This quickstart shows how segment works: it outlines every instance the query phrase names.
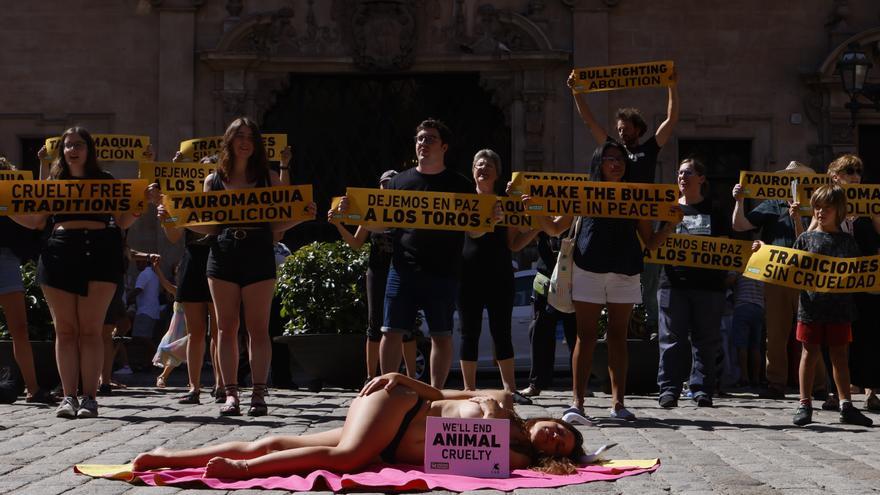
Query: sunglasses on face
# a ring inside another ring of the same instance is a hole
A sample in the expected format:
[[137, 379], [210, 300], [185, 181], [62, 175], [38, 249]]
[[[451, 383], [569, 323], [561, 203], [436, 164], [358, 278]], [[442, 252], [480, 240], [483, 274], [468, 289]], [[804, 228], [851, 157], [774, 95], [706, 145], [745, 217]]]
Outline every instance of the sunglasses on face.
[[852, 166], [848, 166], [842, 170], [843, 173], [847, 175], [862, 175], [862, 170], [859, 168]]
[[420, 135], [414, 137], [415, 143], [419, 144], [423, 143], [428, 145], [432, 145], [440, 139], [438, 137], [431, 135]]

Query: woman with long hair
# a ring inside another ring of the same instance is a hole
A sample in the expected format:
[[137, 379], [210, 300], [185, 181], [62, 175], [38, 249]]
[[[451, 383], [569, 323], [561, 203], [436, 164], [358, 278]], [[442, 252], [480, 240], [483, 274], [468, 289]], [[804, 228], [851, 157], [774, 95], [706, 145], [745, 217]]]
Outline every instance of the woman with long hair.
[[[599, 317], [604, 306], [608, 308], [608, 323], [606, 338], [612, 394], [611, 417], [626, 420], [634, 420], [636, 415], [624, 407], [624, 400], [627, 369], [627, 332], [633, 307], [642, 301], [639, 275], [644, 269], [641, 240], [649, 250], [663, 243], [671, 228], [654, 232], [651, 220], [582, 217], [575, 227], [577, 240], [573, 255], [572, 292], [576, 316], [577, 338], [573, 354], [573, 408], [583, 415], [583, 405], [597, 337]], [[590, 180], [605, 182], [625, 182], [631, 169], [626, 150], [620, 143], [608, 140], [596, 149], [591, 160]], [[573, 226], [574, 217], [537, 217], [543, 228], [549, 235], [557, 235]]]
[[253, 442], [234, 442], [177, 452], [161, 449], [138, 455], [133, 462], [133, 470], [140, 471], [161, 468], [206, 467], [205, 477], [230, 478], [245, 478], [304, 473], [317, 469], [328, 469], [349, 473], [374, 463], [382, 462], [421, 465], [424, 461], [426, 417], [510, 419], [510, 469], [530, 468], [554, 474], [569, 474], [575, 472], [575, 464], [584, 455], [582, 434], [570, 424], [554, 418], [536, 418], [523, 421], [514, 411], [510, 394], [498, 391], [469, 392], [440, 390], [397, 373], [390, 373], [373, 379], [351, 403], [343, 427], [317, 433], [298, 436], [272, 436]]
[[[104, 213], [68, 213], [19, 215], [11, 217], [17, 222], [29, 228], [42, 230], [51, 224], [51, 233], [41, 252], [37, 277], [51, 312], [56, 332], [56, 357], [64, 397], [56, 412], [57, 417], [74, 418], [92, 418], [98, 415], [97, 393], [103, 361], [102, 327], [107, 310], [123, 270], [123, 257], [121, 229], [127, 229], [141, 213], [126, 213], [115, 215]], [[58, 154], [49, 173], [48, 180], [112, 180], [113, 176], [98, 165], [95, 142], [90, 133], [82, 127], [72, 127], [61, 135]], [[82, 393], [77, 399], [77, 387], [81, 379]]]
[[[268, 394], [267, 382], [271, 357], [271, 343], [268, 332], [270, 311], [276, 276], [273, 236], [296, 225], [302, 221], [284, 221], [269, 223], [248, 223], [189, 227], [200, 234], [217, 235], [216, 241], [211, 244], [206, 270], [209, 288], [217, 315], [219, 333], [218, 354], [220, 371], [225, 390], [226, 400], [219, 413], [227, 417], [240, 415], [238, 376], [238, 334], [242, 308], [249, 337], [248, 346], [253, 389], [247, 414], [251, 416], [264, 416], [269, 411], [264, 397]], [[270, 170], [259, 128], [255, 122], [245, 116], [234, 120], [225, 131], [222, 148], [215, 171], [204, 180], [204, 191], [230, 190], [282, 186], [278, 174]], [[315, 215], [316, 207], [313, 202], [308, 207], [309, 214]]]

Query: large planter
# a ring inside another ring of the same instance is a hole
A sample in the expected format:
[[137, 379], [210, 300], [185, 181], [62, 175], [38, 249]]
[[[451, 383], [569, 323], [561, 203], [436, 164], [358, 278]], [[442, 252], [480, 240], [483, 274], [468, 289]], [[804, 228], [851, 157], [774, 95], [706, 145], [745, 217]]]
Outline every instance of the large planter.
[[[659, 358], [659, 345], [657, 341], [628, 339], [627, 343], [628, 355], [628, 362], [626, 394], [644, 395], [658, 392], [657, 377]], [[606, 343], [603, 339], [597, 342], [593, 358], [591, 373], [605, 393], [611, 393], [610, 378], [608, 372], [608, 355]]]
[[275, 342], [286, 344], [289, 350], [291, 359], [300, 365], [304, 371], [313, 377], [327, 384], [343, 388], [358, 389], [363, 385], [366, 376], [365, 347], [365, 336], [361, 334], [303, 334], [299, 335], [284, 335], [273, 338]]
[[[30, 341], [32, 349], [36, 373], [38, 382], [41, 388], [47, 389], [51, 389], [60, 383], [55, 356], [55, 341]], [[13, 366], [18, 374], [18, 367], [15, 361], [13, 351], [13, 342], [10, 340], [0, 340], [0, 366]]]

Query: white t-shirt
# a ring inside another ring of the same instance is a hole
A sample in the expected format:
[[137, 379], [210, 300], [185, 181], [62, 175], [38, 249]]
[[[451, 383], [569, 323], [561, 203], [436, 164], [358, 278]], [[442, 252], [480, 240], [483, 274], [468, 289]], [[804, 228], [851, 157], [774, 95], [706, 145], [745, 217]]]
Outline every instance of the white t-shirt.
[[151, 267], [146, 267], [137, 277], [135, 288], [142, 290], [136, 297], [137, 314], [143, 314], [153, 319], [158, 320], [160, 316], [159, 294], [160, 284], [158, 277]]

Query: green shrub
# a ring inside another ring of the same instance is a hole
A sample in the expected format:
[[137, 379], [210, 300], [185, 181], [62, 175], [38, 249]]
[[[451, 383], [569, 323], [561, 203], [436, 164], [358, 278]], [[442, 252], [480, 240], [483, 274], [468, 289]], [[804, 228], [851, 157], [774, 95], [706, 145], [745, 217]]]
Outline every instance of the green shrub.
[[342, 241], [331, 243], [312, 243], [299, 249], [289, 257], [281, 268], [277, 281], [276, 292], [281, 301], [281, 317], [287, 319], [284, 334], [365, 333], [367, 325], [367, 310], [365, 284], [369, 248], [365, 245], [362, 249], [355, 251]]

